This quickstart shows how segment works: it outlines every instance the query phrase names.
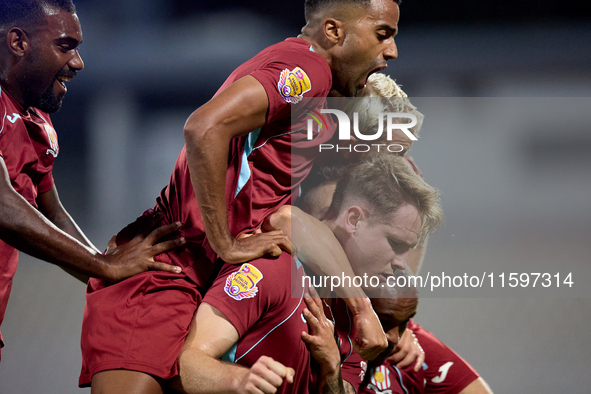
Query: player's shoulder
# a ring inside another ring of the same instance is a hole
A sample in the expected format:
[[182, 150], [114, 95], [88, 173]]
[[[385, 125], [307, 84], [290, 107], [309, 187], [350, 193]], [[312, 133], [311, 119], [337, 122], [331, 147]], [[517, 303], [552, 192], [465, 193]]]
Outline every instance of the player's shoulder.
[[[234, 304], [229, 300], [241, 301], [242, 307], [250, 307], [255, 305], [266, 310], [277, 308], [281, 308], [281, 305], [287, 305], [292, 296], [291, 283], [292, 279], [291, 268], [292, 264], [291, 257], [287, 252], [276, 258], [263, 258], [236, 265], [224, 264], [213, 286], [214, 292], [208, 291], [204, 300], [210, 300], [214, 297], [223, 298], [225, 304], [229, 303], [238, 307], [238, 304]], [[220, 302], [213, 300], [216, 306]]]
[[325, 73], [330, 75], [330, 68], [326, 59], [322, 56], [314, 52], [310, 44], [303, 39], [292, 37], [271, 46], [262, 51], [259, 55], [266, 57], [269, 63], [275, 62], [302, 68], [307, 72], [314, 73]]
[[267, 257], [261, 258], [248, 262], [240, 264], [225, 264], [220, 272], [218, 277], [227, 281], [239, 281], [244, 280], [244, 287], [265, 285], [263, 287], [280, 287], [289, 282], [292, 263], [290, 253], [283, 252], [279, 257]]

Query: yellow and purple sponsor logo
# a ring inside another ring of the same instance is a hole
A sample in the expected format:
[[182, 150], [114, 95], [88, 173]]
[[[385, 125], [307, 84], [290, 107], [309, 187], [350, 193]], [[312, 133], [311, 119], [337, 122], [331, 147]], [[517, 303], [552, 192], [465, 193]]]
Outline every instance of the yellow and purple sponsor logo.
[[229, 296], [239, 301], [245, 298], [252, 298], [257, 294], [258, 290], [257, 283], [263, 278], [263, 274], [255, 267], [250, 264], [246, 263], [241, 266], [239, 270], [230, 274], [226, 280], [224, 290]]
[[296, 104], [302, 100], [303, 94], [311, 90], [311, 83], [309, 78], [303, 69], [297, 67], [292, 70], [285, 69], [281, 72], [278, 87], [279, 92], [285, 101], [292, 104]]

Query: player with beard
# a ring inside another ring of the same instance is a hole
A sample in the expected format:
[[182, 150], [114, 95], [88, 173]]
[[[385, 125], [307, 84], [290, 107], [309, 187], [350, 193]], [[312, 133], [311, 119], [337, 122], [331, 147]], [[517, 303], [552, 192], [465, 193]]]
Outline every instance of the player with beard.
[[[186, 247], [161, 255], [157, 259], [183, 266], [182, 274], [139, 275], [113, 287], [103, 281], [90, 281], [82, 330], [83, 366], [79, 385], [91, 385], [94, 392], [162, 392], [165, 381], [178, 373], [177, 357], [198, 305], [219, 271], [222, 261], [232, 264], [248, 262], [266, 255], [277, 256], [290, 247], [289, 240], [282, 232], [259, 234], [241, 240], [238, 235], [256, 230], [274, 209], [289, 203], [299, 184], [309, 173], [319, 144], [331, 137], [333, 129], [328, 128], [310, 142], [301, 126], [306, 124], [304, 98], [324, 98], [333, 90], [351, 97], [365, 85], [369, 75], [386, 67], [387, 61], [398, 56], [394, 38], [397, 32], [399, 12], [397, 0], [310, 0], [305, 3], [306, 24], [298, 37], [289, 38], [264, 50], [240, 66], [231, 74], [212, 99], [199, 108], [188, 118], [184, 128], [185, 146], [179, 156], [168, 186], [161, 193], [154, 210], [166, 214], [162, 224], [184, 222], [179, 234], [187, 239]], [[347, 299], [358, 333], [358, 351], [369, 359], [377, 355], [386, 344], [385, 336], [365, 294], [358, 290], [355, 296]], [[118, 239], [122, 244], [142, 223], [134, 223]], [[143, 217], [150, 217], [154, 211], [148, 210]], [[339, 261], [338, 271], [347, 270]]]
[[365, 394], [387, 393], [392, 394], [421, 394], [424, 382], [423, 380], [424, 374], [422, 369], [415, 372], [410, 367], [400, 368], [385, 360], [398, 345], [409, 321], [416, 313], [418, 305], [418, 291], [413, 281], [409, 281], [409, 276], [412, 276], [412, 271], [408, 268], [396, 271], [394, 276], [397, 281], [392, 281], [397, 286], [385, 286], [367, 292], [372, 300], [372, 304], [386, 333], [389, 344], [388, 348], [384, 353], [374, 360], [369, 362], [368, 370], [359, 392]]
[[[19, 250], [59, 266], [86, 283], [89, 275], [111, 281], [117, 281], [150, 268], [177, 272], [181, 268], [153, 261], [153, 256], [185, 242], [179, 239], [154, 245], [158, 239], [180, 228], [178, 223], [137, 236], [132, 243], [119, 248], [118, 253], [102, 255], [85, 236], [61, 204], [52, 174], [53, 163], [59, 152], [57, 136], [48, 114], [60, 110], [66, 90], [66, 83], [85, 67], [77, 49], [83, 37], [73, 2], [66, 0], [3, 0], [0, 4], [0, 115], [0, 325], [4, 317], [13, 279], [17, 267]], [[5, 345], [0, 334], [0, 348]]]

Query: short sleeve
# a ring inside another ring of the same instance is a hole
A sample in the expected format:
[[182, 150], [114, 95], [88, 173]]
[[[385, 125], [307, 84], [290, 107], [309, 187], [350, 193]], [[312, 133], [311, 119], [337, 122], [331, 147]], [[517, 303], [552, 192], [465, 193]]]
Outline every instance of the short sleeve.
[[263, 85], [269, 100], [269, 111], [266, 123], [271, 123], [283, 117], [289, 116], [292, 105], [296, 105], [305, 97], [326, 97], [330, 91], [332, 79], [329, 67], [324, 59], [319, 59], [317, 54], [298, 51], [281, 50], [277, 55], [277, 59], [250, 73], [255, 78]]
[[225, 264], [213, 284], [204, 297], [203, 301], [218, 309], [234, 326], [241, 338], [260, 318], [264, 316], [278, 304], [280, 304], [290, 297], [290, 274], [291, 256], [284, 252], [278, 259], [260, 259], [239, 265]]
[[[454, 351], [434, 336], [433, 334], [411, 320], [412, 324], [407, 327], [412, 330], [425, 352], [424, 372], [426, 381], [426, 392], [437, 393], [455, 394], [460, 392], [468, 385], [479, 377], [479, 374], [460, 356]], [[412, 370], [407, 372], [412, 375]]]

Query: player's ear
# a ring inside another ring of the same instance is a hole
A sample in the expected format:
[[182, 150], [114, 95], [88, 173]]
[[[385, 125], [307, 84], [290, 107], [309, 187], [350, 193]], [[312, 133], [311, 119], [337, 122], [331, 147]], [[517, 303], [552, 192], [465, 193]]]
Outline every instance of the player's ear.
[[8, 47], [10, 52], [14, 55], [18, 57], [23, 57], [29, 48], [30, 46], [30, 39], [26, 33], [21, 29], [17, 27], [12, 27], [9, 31], [6, 37]]
[[345, 216], [345, 226], [347, 233], [352, 234], [358, 230], [360, 222], [365, 219], [365, 214], [362, 208], [358, 206], [352, 206], [347, 209]]
[[333, 18], [326, 18], [323, 22], [322, 26], [323, 32], [327, 40], [334, 44], [338, 44], [342, 42], [344, 38], [343, 22]]

